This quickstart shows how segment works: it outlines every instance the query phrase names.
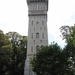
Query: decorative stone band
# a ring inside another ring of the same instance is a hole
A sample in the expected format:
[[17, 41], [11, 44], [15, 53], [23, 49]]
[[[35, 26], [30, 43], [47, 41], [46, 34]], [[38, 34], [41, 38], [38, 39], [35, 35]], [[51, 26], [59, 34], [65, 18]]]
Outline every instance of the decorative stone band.
[[34, 14], [30, 14], [27, 16], [42, 16], [46, 15], [47, 17], [47, 14], [36, 14], [38, 15]]
[[48, 2], [48, 0], [27, 0], [27, 2]]
[[41, 11], [37, 10], [39, 11], [29, 11], [29, 13], [28, 14], [33, 16], [38, 15], [47, 15], [47, 11]]

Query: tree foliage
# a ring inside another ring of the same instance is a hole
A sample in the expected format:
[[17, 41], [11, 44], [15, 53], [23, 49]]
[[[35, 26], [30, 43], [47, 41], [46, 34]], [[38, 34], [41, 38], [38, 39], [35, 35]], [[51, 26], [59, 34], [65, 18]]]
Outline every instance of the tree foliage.
[[8, 38], [9, 37], [5, 35], [1, 29], [0, 31], [0, 75], [4, 75], [7, 71], [8, 69], [9, 71], [9, 68], [11, 61], [12, 48], [11, 43]]
[[55, 43], [54, 45], [54, 43], [49, 46], [41, 47], [41, 49], [37, 52], [36, 56], [31, 59], [31, 63], [32, 69], [37, 75], [72, 75], [72, 71], [70, 69], [71, 62], [68, 57], [67, 55], [66, 57], [64, 50], [61, 49], [60, 46], [57, 46], [59, 45]]
[[26, 57], [27, 45], [27, 37], [25, 36], [23, 36], [16, 32], [9, 32], [5, 34], [4, 35], [3, 31], [0, 30], [0, 75], [17, 75], [17, 74], [19, 75], [23, 75], [24, 71], [24, 65]]
[[61, 26], [60, 29], [60, 31], [62, 35], [63, 39], [65, 39], [68, 44], [70, 44], [70, 43], [74, 45], [75, 43], [75, 26]]
[[[65, 49], [64, 52], [66, 53], [66, 57], [67, 55], [70, 59], [72, 63], [72, 67], [71, 65], [72, 69], [71, 70], [75, 72], [75, 25], [73, 26], [62, 26], [61, 29], [62, 36], [66, 38], [63, 39], [65, 39], [67, 44], [64, 49]], [[66, 29], [66, 30], [65, 31], [65, 29]], [[63, 33], [64, 33], [64, 34], [63, 35]], [[67, 36], [67, 34], [68, 34], [68, 35]]]
[[60, 27], [60, 31], [62, 35], [61, 35], [64, 40], [65, 38], [67, 42], [67, 38], [71, 32], [71, 27], [67, 25], [66, 26], [62, 26]]
[[[24, 65], [25, 60], [26, 58], [27, 44], [27, 37], [25, 36], [23, 36], [16, 32], [9, 32], [5, 34], [9, 36], [9, 39], [11, 42], [13, 50], [12, 57], [12, 61], [10, 69], [10, 74], [13, 75], [17, 75], [15, 74], [22, 75], [23, 75]], [[12, 69], [13, 69], [13, 70], [12, 71]]]

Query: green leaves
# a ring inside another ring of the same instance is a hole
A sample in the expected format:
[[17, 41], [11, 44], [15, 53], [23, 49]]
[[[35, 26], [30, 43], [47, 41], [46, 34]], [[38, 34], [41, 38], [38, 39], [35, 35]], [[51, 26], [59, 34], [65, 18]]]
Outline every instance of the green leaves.
[[12, 51], [12, 49], [10, 41], [9, 41], [7, 36], [3, 33], [4, 32], [0, 30], [0, 74], [3, 75], [7, 72], [8, 67], [10, 64], [11, 59], [10, 61], [10, 59]]
[[24, 67], [24, 65], [26, 57], [27, 45], [27, 37], [25, 36], [23, 36], [16, 32], [9, 32], [5, 35], [9, 36], [9, 40], [11, 41], [13, 51], [11, 59], [12, 59], [11, 66], [9, 72], [10, 70], [11, 75], [17, 75], [15, 74], [22, 75], [23, 75], [24, 71], [23, 73]]
[[3, 31], [0, 30], [0, 75], [14, 75], [18, 74], [19, 75], [23, 75], [24, 71], [24, 65], [26, 57], [27, 45], [27, 37], [25, 36], [23, 36], [16, 32], [9, 32], [5, 34], [4, 35]]
[[[31, 61], [32, 69], [37, 75], [51, 75], [49, 74], [54, 75], [66, 75], [64, 74], [68, 75], [68, 72], [70, 72], [69, 66], [67, 66], [71, 64], [69, 60], [68, 62], [69, 58], [67, 57], [66, 56], [64, 50], [61, 49], [60, 46], [59, 47], [57, 43], [53, 43], [49, 46], [44, 46], [46, 47], [42, 46], [41, 48], [37, 53], [35, 57], [33, 57]], [[69, 75], [71, 75], [70, 73]]]
[[61, 26], [60, 29], [60, 31], [63, 37], [63, 39], [65, 39], [67, 44], [71, 44], [75, 46], [75, 26]]

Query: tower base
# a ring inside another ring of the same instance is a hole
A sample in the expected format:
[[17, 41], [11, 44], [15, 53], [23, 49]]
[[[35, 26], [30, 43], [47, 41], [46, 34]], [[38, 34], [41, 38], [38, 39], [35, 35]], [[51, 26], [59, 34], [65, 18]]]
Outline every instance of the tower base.
[[24, 73], [24, 75], [37, 75], [31, 70], [30, 61], [28, 57], [27, 57], [25, 61]]

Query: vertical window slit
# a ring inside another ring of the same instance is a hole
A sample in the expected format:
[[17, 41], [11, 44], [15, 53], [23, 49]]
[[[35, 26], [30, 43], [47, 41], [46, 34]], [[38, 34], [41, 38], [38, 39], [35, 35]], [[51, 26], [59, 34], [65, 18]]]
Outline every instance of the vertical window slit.
[[42, 25], [44, 25], [44, 21], [42, 19]]
[[33, 45], [31, 48], [31, 52], [33, 52]]
[[42, 37], [44, 40], [44, 33], [42, 33]]
[[32, 27], [33, 25], [33, 20], [32, 22]]
[[32, 32], [31, 37], [33, 40], [33, 34]]

